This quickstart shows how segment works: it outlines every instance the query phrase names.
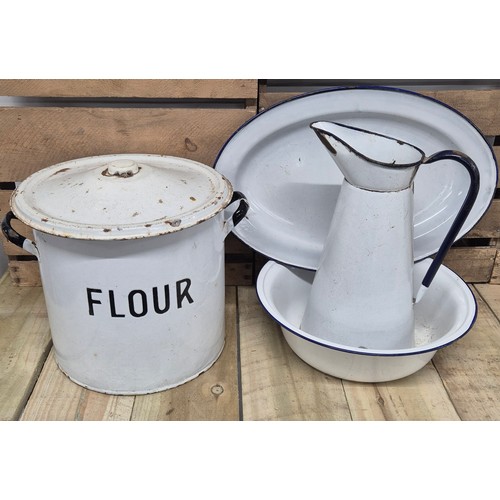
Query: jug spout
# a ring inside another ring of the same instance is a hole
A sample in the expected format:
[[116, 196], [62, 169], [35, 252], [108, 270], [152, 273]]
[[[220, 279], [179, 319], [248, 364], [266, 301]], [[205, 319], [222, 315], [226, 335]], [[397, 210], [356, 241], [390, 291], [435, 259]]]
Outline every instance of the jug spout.
[[310, 126], [327, 149], [348, 182], [357, 187], [373, 191], [387, 192], [407, 189], [411, 184], [419, 166], [425, 158], [424, 152], [415, 146], [400, 140], [370, 131], [334, 122], [321, 121], [311, 123]]

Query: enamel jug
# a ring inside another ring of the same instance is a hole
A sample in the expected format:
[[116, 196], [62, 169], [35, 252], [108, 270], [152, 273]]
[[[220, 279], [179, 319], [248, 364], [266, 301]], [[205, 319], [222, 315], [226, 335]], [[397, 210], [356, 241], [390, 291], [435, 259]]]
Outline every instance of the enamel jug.
[[[320, 338], [348, 346], [370, 349], [398, 349], [412, 347], [414, 343], [414, 304], [422, 298], [474, 204], [479, 188], [479, 175], [477, 167], [469, 157], [458, 151], [442, 151], [428, 156], [419, 148], [401, 140], [343, 124], [330, 122], [315, 122], [310, 125], [343, 174], [344, 178], [323, 251], [315, 276], [301, 325], [303, 330]], [[436, 162], [442, 160], [453, 160], [462, 165], [469, 173], [470, 185], [463, 204], [420, 285], [413, 283], [413, 180], [420, 166]]]

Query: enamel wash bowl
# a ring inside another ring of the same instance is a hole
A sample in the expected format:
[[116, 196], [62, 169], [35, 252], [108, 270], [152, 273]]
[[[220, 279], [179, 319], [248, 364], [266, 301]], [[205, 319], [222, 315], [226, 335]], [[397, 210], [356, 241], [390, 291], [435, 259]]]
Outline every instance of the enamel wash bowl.
[[[330, 342], [304, 332], [299, 327], [304, 312], [314, 276], [314, 271], [293, 268], [271, 261], [265, 265], [257, 279], [257, 293], [262, 306], [280, 325], [285, 338], [293, 351], [308, 364], [325, 373], [343, 379], [362, 382], [381, 382], [399, 379], [415, 373], [430, 361], [438, 349], [445, 347], [462, 337], [470, 330], [476, 318], [477, 304], [471, 291], [461, 278], [444, 266], [440, 267], [431, 286], [421, 301], [415, 305], [415, 324], [414, 345], [406, 348], [390, 350], [371, 350]], [[414, 265], [414, 282], [419, 283], [430, 265], [432, 259], [427, 259]]]

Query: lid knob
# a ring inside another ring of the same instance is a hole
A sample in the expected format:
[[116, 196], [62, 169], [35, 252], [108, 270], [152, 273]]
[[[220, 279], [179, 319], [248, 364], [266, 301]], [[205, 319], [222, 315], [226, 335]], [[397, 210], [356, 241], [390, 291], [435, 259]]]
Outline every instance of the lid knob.
[[124, 159], [116, 160], [108, 164], [107, 167], [103, 173], [104, 175], [109, 176], [130, 177], [138, 173], [140, 169], [138, 164], [132, 160]]

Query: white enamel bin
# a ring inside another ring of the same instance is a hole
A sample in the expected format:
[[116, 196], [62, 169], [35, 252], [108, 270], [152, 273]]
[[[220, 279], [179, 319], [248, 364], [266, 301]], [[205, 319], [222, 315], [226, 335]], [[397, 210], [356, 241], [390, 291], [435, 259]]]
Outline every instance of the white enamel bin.
[[[11, 211], [2, 222], [2, 229], [7, 238], [38, 257], [56, 359], [61, 370], [75, 382], [92, 390], [112, 394], [141, 394], [161, 391], [187, 382], [206, 370], [216, 361], [224, 346], [224, 238], [245, 215], [248, 205], [244, 196], [234, 192], [229, 182], [212, 168], [190, 160], [165, 156], [133, 154], [98, 156], [58, 164], [35, 173], [20, 184], [12, 196]], [[33, 228], [34, 242], [14, 232], [9, 222], [16, 217]], [[228, 217], [223, 210], [234, 201], [238, 208]]]

